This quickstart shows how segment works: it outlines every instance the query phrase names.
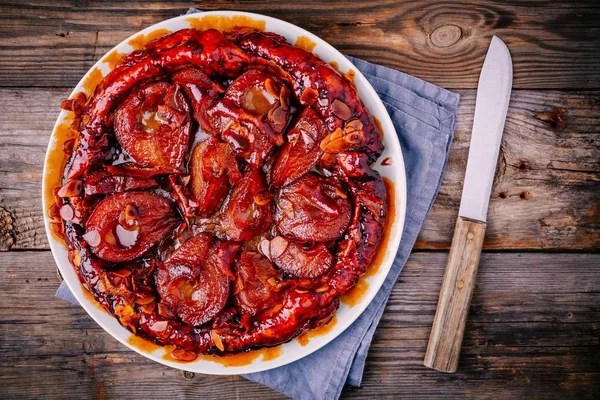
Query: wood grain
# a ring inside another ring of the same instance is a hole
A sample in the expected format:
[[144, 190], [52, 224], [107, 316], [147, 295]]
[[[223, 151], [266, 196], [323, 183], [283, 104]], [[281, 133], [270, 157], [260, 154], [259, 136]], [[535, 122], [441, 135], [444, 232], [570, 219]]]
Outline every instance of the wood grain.
[[438, 302], [424, 361], [424, 366], [443, 372], [454, 373], [457, 369], [465, 328], [473, 292], [475, 286], [485, 232], [486, 223], [477, 221], [471, 221], [459, 216], [457, 220], [453, 238], [446, 265]]
[[[410, 258], [393, 291], [369, 354], [361, 389], [346, 388], [343, 398], [397, 396], [409, 398], [459, 398], [470, 397], [489, 398], [592, 398], [600, 389], [600, 361], [598, 357], [600, 340], [600, 254], [483, 253], [472, 303], [458, 373], [447, 375], [425, 368], [422, 363], [436, 306], [447, 254], [439, 252], [415, 252]], [[58, 284], [53, 269], [54, 262], [49, 251], [0, 252], [0, 398], [136, 398], [149, 395], [153, 398], [281, 398], [273, 390], [237, 377], [224, 378], [190, 374], [159, 365], [130, 351], [106, 333], [81, 309], [53, 297]]]
[[[600, 238], [596, 231], [600, 225], [600, 92], [515, 91], [511, 100], [489, 212], [484, 249], [570, 249], [592, 250], [600, 247]], [[40, 199], [43, 161], [48, 139], [59, 110], [59, 101], [68, 95], [69, 89], [0, 89], [0, 149], [0, 249], [48, 249], [43, 227], [41, 203]], [[475, 91], [462, 91], [455, 136], [440, 193], [416, 243], [416, 249], [448, 249], [457, 215], [466, 165], [475, 101]], [[550, 111], [555, 107], [564, 109], [566, 125], [561, 131], [550, 127], [551, 121], [540, 121], [535, 115]]]
[[[600, 87], [600, 75], [596, 72], [600, 59], [600, 9], [594, 0], [565, 2], [553, 1], [443, 1], [396, 1], [388, 0], [323, 2], [310, 0], [300, 2], [276, 1], [222, 1], [200, 2], [195, 6], [204, 10], [234, 9], [261, 13], [294, 23], [318, 35], [345, 53], [396, 68], [448, 88], [475, 88], [483, 60], [492, 35], [497, 34], [507, 43], [514, 60], [514, 87], [534, 89], [580, 89]], [[137, 31], [160, 21], [183, 14], [194, 3], [181, 1], [167, 2], [91, 2], [69, 1], [2, 1], [0, 12], [0, 86], [73, 87], [95, 61], [116, 44]]]
[[[553, 0], [449, 1], [344, 0], [333, 2], [306, 0], [301, 2], [250, 0], [199, 2], [157, 2], [0, 0], [0, 261], [0, 398], [254, 398], [269, 399], [282, 398], [276, 391], [238, 377], [221, 378], [186, 373], [158, 365], [126, 349], [95, 324], [83, 310], [53, 298], [56, 287], [55, 266], [43, 231], [40, 193], [44, 153], [61, 101], [95, 61], [126, 36], [162, 20], [180, 15], [192, 5], [202, 9], [238, 9], [266, 14], [292, 22], [322, 37], [343, 52], [407, 72], [447, 88], [460, 90], [461, 98], [456, 132], [440, 193], [419, 236], [413, 252], [392, 293], [369, 353], [361, 389], [345, 388], [343, 398], [596, 398], [600, 388], [600, 253], [600, 154], [600, 9], [594, 0], [563, 2]], [[483, 253], [464, 337], [458, 373], [447, 375], [424, 368], [423, 362], [458, 207], [468, 151], [477, 80], [489, 41], [495, 33], [509, 45], [514, 63], [514, 88], [491, 201], [484, 249], [501, 252]]]

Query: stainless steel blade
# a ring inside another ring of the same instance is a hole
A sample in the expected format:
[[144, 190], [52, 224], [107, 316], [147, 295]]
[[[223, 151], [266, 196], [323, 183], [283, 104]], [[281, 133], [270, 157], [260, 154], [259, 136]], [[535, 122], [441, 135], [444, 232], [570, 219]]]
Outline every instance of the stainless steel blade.
[[489, 47], [480, 76], [478, 86], [472, 134], [466, 171], [459, 213], [462, 217], [484, 222], [486, 221], [489, 201], [503, 132], [510, 98], [512, 83], [512, 61], [508, 48], [502, 40], [494, 36]]

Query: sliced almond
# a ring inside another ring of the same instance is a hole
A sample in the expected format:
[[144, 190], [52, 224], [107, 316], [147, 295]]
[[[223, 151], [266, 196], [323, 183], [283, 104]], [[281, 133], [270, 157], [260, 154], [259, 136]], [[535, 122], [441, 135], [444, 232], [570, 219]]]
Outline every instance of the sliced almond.
[[361, 143], [364, 137], [364, 135], [362, 131], [357, 130], [350, 134], [348, 134], [344, 135], [343, 140], [349, 145], [353, 145]]
[[281, 105], [273, 108], [269, 111], [268, 116], [269, 120], [274, 124], [279, 125], [285, 125], [287, 121], [287, 113], [283, 108]]
[[213, 329], [212, 331], [211, 329], [211, 335], [215, 345], [220, 351], [225, 351], [225, 348], [221, 338], [220, 337], [217, 332]]
[[114, 311], [115, 315], [119, 317], [123, 317], [130, 316], [134, 312], [133, 308], [129, 305], [127, 305], [119, 304], [115, 306]]
[[299, 100], [303, 105], [308, 106], [313, 104], [316, 100], [319, 94], [314, 88], [308, 87], [302, 93]]
[[71, 205], [69, 204], [64, 204], [59, 210], [61, 218], [66, 221], [71, 221], [74, 219], [75, 215], [75, 211]]
[[158, 311], [159, 315], [163, 316], [163, 317], [172, 319], [175, 318], [175, 314], [173, 312], [170, 307], [167, 306], [162, 302], [158, 304]]
[[81, 265], [82, 259], [80, 252], [76, 250], [75, 252], [74, 250], [73, 258], [72, 262], [74, 266], [78, 267]]
[[288, 110], [289, 108], [289, 102], [291, 93], [289, 89], [285, 86], [283, 86], [281, 90], [279, 95], [279, 99], [281, 106], [283, 110]]
[[342, 137], [329, 142], [323, 149], [324, 153], [335, 154], [342, 152], [346, 150], [350, 147], [351, 143], [348, 142], [345, 137]]
[[180, 361], [186, 362], [190, 362], [196, 360], [198, 356], [197, 355], [178, 348], [176, 348], [171, 352], [171, 356], [176, 359]]
[[284, 253], [287, 248], [289, 244], [287, 240], [280, 236], [276, 236], [278, 237], [273, 238], [270, 243], [270, 254], [272, 258], [277, 258], [282, 254]]
[[267, 239], [263, 239], [259, 244], [259, 246], [258, 247], [261, 253], [268, 258], [271, 259], [270, 250], [270, 241]]
[[150, 327], [153, 331], [159, 332], [163, 332], [167, 329], [169, 325], [168, 321], [156, 321], [158, 322], [154, 322]]
[[324, 285], [314, 290], [318, 293], [322, 293], [325, 292], [329, 290], [329, 286], [328, 285]]
[[353, 132], [357, 130], [362, 130], [363, 128], [363, 123], [358, 119], [354, 119], [347, 122], [344, 127], [344, 133], [349, 133]]
[[58, 196], [63, 198], [68, 197], [75, 197], [79, 196], [82, 192], [83, 186], [82, 182], [79, 180], [69, 180], [65, 185], [61, 187], [57, 194]]
[[95, 247], [99, 245], [101, 241], [100, 233], [96, 230], [90, 230], [83, 235], [83, 238], [90, 246]]
[[332, 112], [341, 119], [345, 121], [348, 120], [351, 116], [351, 111], [348, 105], [338, 99], [335, 99], [332, 104]]
[[280, 94], [280, 90], [279, 86], [274, 80], [270, 78], [266, 78], [264, 82], [265, 89], [274, 97], [279, 99]]
[[147, 314], [151, 314], [155, 311], [156, 307], [156, 302], [151, 302], [151, 303], [144, 305], [140, 305], [141, 310], [145, 313]]
[[337, 154], [329, 153], [324, 153], [322, 157], [321, 158], [319, 163], [321, 167], [326, 168], [331, 167], [335, 161], [337, 156]]
[[278, 203], [278, 207], [289, 217], [294, 219], [294, 209], [293, 205], [289, 200], [285, 199], [280, 199]]
[[343, 133], [341, 129], [337, 128], [335, 131], [328, 135], [321, 141], [320, 146], [321, 150], [325, 151], [326, 148], [329, 143], [337, 139], [339, 139], [343, 137]]

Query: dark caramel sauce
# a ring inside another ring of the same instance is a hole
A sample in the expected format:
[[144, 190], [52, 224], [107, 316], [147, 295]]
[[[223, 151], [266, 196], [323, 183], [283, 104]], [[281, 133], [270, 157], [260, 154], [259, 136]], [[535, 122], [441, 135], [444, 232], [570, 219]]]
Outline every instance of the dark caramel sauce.
[[305, 36], [301, 35], [300, 37], [299, 35], [295, 43], [295, 46], [305, 50], [309, 52], [312, 52], [316, 46], [316, 43], [309, 38]]
[[356, 71], [352, 69], [350, 69], [343, 75], [354, 87], [355, 85], [355, 84], [354, 80], [356, 75]]
[[174, 347], [172, 346], [165, 346], [165, 354], [162, 358], [169, 361], [179, 363], [187, 363], [199, 360], [209, 361], [220, 364], [226, 367], [236, 367], [249, 365], [255, 360], [262, 356], [262, 361], [269, 361], [278, 358], [281, 354], [281, 346], [260, 349], [226, 356], [221, 356], [199, 355], [196, 359], [189, 361], [183, 361], [175, 358], [172, 354]]
[[360, 280], [341, 297], [340, 301], [350, 307], [354, 307], [356, 305], [360, 302], [369, 288], [369, 284], [366, 281], [364, 275]]
[[128, 344], [144, 352], [152, 352], [162, 347], [162, 346], [158, 345], [147, 340], [139, 336], [132, 334], [127, 340]]
[[278, 346], [274, 347], [262, 349], [262, 355], [263, 353], [262, 360], [265, 361], [269, 361], [273, 360], [277, 358], [281, 355], [281, 346]]
[[388, 250], [396, 251], [393, 249], [388, 249], [388, 244], [392, 226], [394, 222], [396, 214], [395, 203], [395, 191], [394, 184], [388, 177], [383, 177], [387, 195], [387, 216], [382, 235], [382, 239], [371, 262], [367, 268], [365, 275], [361, 277], [357, 284], [353, 287], [341, 297], [341, 301], [350, 307], [354, 306], [360, 302], [369, 288], [366, 278], [375, 275], [379, 270]]
[[122, 58], [125, 54], [114, 50], [108, 54], [104, 57], [103, 62], [107, 64], [111, 70], [114, 69], [117, 64]]
[[[46, 174], [44, 178], [45, 191], [44, 195], [45, 201], [44, 205], [46, 216], [50, 208], [55, 202], [53, 191], [62, 185], [62, 180], [63, 172], [67, 162], [68, 158], [63, 149], [64, 143], [76, 137], [70, 129], [73, 117], [71, 112], [65, 118], [63, 122], [57, 126], [54, 132], [54, 136], [55, 142], [54, 147], [49, 150], [46, 161]], [[64, 244], [64, 238], [51, 232], [55, 239]]]
[[313, 330], [305, 332], [297, 337], [297, 341], [303, 346], [305, 346], [309, 343], [310, 339], [328, 334], [335, 327], [337, 323], [337, 317], [335, 314], [332, 319], [328, 323], [321, 326]]
[[252, 362], [262, 356], [262, 361], [269, 361], [278, 358], [281, 354], [281, 346], [275, 346], [277, 347], [267, 348], [220, 357], [203, 355], [199, 356], [199, 359], [218, 363], [226, 367], [237, 367], [251, 364]]
[[237, 28], [248, 28], [260, 31], [264, 31], [266, 27], [266, 22], [262, 20], [256, 20], [246, 16], [230, 16], [232, 17], [224, 16], [209, 15], [201, 17], [193, 16], [186, 18], [186, 22], [190, 23], [190, 27], [200, 30], [216, 29], [222, 32], [231, 31]]
[[108, 312], [106, 310], [95, 298], [83, 285], [81, 285], [82, 291], [82, 292], [85, 298], [91, 302], [95, 307], [104, 312]]
[[93, 94], [95, 89], [104, 77], [102, 71], [98, 67], [94, 67], [88, 74], [84, 81], [82, 86], [83, 86], [85, 94], [89, 97]]
[[146, 44], [156, 39], [171, 33], [169, 29], [161, 28], [163, 29], [158, 29], [147, 34], [146, 35], [142, 34], [138, 35], [131, 39], [128, 43], [134, 50], [139, 50], [143, 48]]

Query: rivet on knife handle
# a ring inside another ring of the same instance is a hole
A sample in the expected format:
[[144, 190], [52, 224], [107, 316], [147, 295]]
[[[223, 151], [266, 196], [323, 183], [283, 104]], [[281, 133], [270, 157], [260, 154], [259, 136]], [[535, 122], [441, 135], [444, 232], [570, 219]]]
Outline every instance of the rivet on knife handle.
[[425, 366], [444, 372], [455, 372], [457, 368], [467, 317], [475, 283], [485, 231], [486, 224], [482, 222], [471, 221], [459, 216], [457, 221], [440, 294], [435, 317], [424, 362]]

